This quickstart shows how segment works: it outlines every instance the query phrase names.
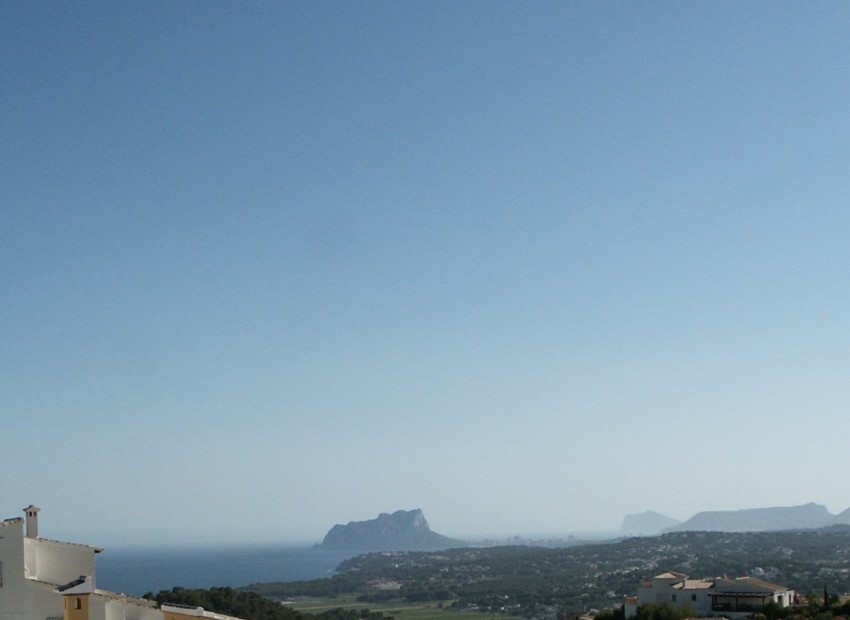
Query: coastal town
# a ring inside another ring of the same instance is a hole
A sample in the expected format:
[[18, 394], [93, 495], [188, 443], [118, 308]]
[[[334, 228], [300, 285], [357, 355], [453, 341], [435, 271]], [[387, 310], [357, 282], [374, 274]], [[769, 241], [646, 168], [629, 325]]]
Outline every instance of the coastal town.
[[[345, 561], [333, 577], [307, 582], [252, 584], [241, 589], [240, 596], [252, 596], [267, 603], [265, 609], [281, 612], [294, 601], [356, 592], [360, 616], [368, 605], [378, 609], [404, 600], [411, 604], [432, 605], [448, 620], [454, 614], [552, 619], [569, 617], [660, 620], [678, 614], [673, 620], [697, 617], [773, 620], [784, 617], [830, 619], [844, 610], [850, 541], [850, 532], [845, 525], [822, 530], [739, 534], [713, 532], [681, 532], [658, 537], [636, 537], [616, 542], [578, 544], [558, 549], [524, 546], [448, 549], [436, 552], [372, 552]], [[31, 505], [24, 509], [25, 516], [0, 520], [0, 619], [16, 620], [186, 620], [190, 618], [271, 620], [268, 610], [235, 616], [232, 609], [205, 608], [192, 598], [180, 598], [179, 583], [163, 597], [134, 597], [97, 588], [96, 558], [103, 550], [98, 547], [43, 538], [39, 531], [39, 507]], [[743, 565], [732, 562], [734, 554], [748, 559]], [[721, 570], [721, 566], [740, 569], [741, 575]], [[366, 617], [381, 618], [389, 614], [368, 612]]]

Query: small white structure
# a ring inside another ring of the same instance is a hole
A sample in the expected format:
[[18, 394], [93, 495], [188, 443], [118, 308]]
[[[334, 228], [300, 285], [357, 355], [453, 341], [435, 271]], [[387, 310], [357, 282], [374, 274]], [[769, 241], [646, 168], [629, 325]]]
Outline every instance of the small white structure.
[[7, 519], [0, 522], [0, 616], [5, 620], [43, 620], [63, 617], [63, 598], [54, 592], [55, 587], [85, 575], [95, 576], [95, 554], [102, 551], [98, 548], [43, 539], [38, 536], [38, 508], [31, 505], [26, 508], [26, 535], [24, 531], [24, 520], [20, 518]]
[[0, 521], [0, 620], [188, 620], [199, 616], [219, 620], [236, 620], [223, 615], [204, 611], [203, 608], [183, 608], [179, 606], [156, 607], [156, 602], [97, 589], [95, 579], [95, 556], [103, 550], [93, 546], [49, 540], [39, 537], [38, 518], [40, 508], [31, 505], [24, 509], [26, 519], [13, 518]]
[[739, 618], [758, 612], [764, 605], [773, 602], [785, 608], [794, 602], [795, 591], [786, 587], [749, 577], [741, 577], [734, 579], [721, 578], [693, 579], [682, 573], [665, 572], [639, 584], [637, 597], [627, 597], [624, 602], [625, 617], [630, 618], [636, 615], [638, 607], [645, 604], [658, 604], [669, 603], [677, 607], [690, 606], [697, 616], [722, 616], [732, 618]]

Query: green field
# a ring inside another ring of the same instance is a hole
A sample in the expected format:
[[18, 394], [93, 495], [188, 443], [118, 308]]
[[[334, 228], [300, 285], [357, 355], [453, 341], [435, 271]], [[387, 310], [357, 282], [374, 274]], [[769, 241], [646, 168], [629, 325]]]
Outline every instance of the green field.
[[393, 617], [397, 620], [491, 620], [494, 616], [490, 614], [479, 613], [439, 608], [436, 603], [406, 604], [383, 604], [358, 602], [353, 595], [328, 598], [300, 598], [294, 601], [285, 601], [284, 605], [306, 613], [318, 613], [336, 608], [353, 609], [368, 609], [375, 612], [380, 612], [386, 617]]

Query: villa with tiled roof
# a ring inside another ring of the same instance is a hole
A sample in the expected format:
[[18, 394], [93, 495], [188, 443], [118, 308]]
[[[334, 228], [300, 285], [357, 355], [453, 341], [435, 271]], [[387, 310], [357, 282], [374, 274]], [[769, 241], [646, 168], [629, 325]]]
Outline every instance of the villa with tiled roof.
[[750, 577], [740, 577], [732, 580], [724, 577], [701, 579], [692, 579], [683, 573], [665, 572], [641, 583], [638, 587], [637, 596], [625, 598], [624, 607], [626, 619], [635, 616], [639, 606], [646, 604], [658, 604], [669, 603], [677, 607], [689, 606], [697, 616], [705, 617], [714, 616], [722, 616], [730, 618], [739, 618], [750, 615], [760, 610], [767, 604], [772, 602], [784, 607], [791, 605], [795, 598], [795, 591], [789, 588]]

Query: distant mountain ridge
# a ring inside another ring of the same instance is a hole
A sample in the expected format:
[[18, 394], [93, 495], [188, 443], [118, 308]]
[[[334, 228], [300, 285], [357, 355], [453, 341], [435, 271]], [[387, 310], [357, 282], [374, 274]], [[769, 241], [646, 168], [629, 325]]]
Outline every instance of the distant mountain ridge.
[[376, 551], [433, 551], [456, 547], [465, 546], [464, 542], [447, 537], [432, 531], [421, 509], [407, 511], [399, 510], [391, 514], [382, 512], [376, 519], [334, 525], [327, 533], [321, 543], [314, 546], [315, 549], [330, 550]]
[[649, 536], [657, 534], [667, 529], [676, 526], [682, 522], [651, 510], [648, 510], [643, 513], [637, 514], [629, 514], [624, 517], [620, 532], [623, 536]]
[[663, 530], [663, 532], [692, 531], [710, 531], [733, 532], [792, 530], [797, 529], [814, 529], [839, 524], [850, 524], [850, 508], [837, 515], [831, 514], [825, 506], [813, 502], [797, 506], [760, 508], [724, 511], [708, 511], [700, 512], [683, 522]]

